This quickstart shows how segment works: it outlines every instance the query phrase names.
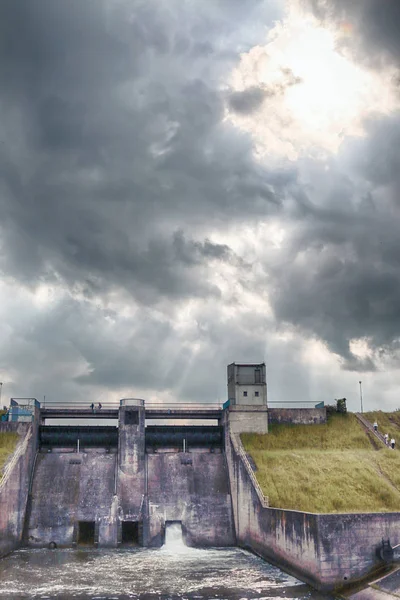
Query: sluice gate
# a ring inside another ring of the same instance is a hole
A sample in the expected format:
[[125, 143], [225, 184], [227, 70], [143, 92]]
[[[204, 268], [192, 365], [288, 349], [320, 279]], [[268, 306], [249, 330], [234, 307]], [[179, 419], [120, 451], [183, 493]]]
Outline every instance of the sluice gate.
[[211, 449], [222, 448], [223, 444], [223, 428], [219, 426], [147, 426], [145, 430], [145, 438], [146, 450], [161, 448], [178, 448], [188, 452], [192, 448], [209, 448]]
[[111, 426], [39, 426], [39, 443], [40, 447], [78, 447], [78, 444], [81, 448], [94, 447], [118, 447], [118, 428]]

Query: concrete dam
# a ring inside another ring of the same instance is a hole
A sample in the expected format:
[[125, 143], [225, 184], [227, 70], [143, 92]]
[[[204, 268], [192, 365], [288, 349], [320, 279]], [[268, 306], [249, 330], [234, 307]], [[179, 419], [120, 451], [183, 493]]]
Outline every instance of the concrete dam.
[[[252, 465], [241, 443], [240, 434], [245, 432], [268, 433], [268, 420], [293, 425], [326, 423], [326, 409], [273, 409], [266, 406], [265, 365], [232, 365], [228, 366], [228, 391], [230, 400], [222, 407], [150, 407], [142, 400], [121, 400], [119, 407], [101, 409], [42, 407], [33, 399], [28, 409], [16, 401], [11, 402], [8, 422], [0, 422], [0, 432], [18, 433], [18, 442], [14, 453], [5, 466], [0, 481], [0, 557], [24, 545], [37, 548], [87, 546], [116, 548], [127, 546], [161, 547], [164, 543], [166, 527], [172, 523], [180, 523], [187, 546], [208, 547], [238, 546], [250, 550], [319, 590], [333, 590], [370, 576], [386, 565], [393, 555], [383, 550], [400, 544], [400, 513], [316, 514], [270, 506], [259, 485]], [[91, 419], [92, 425], [72, 425], [75, 419]], [[47, 424], [49, 419], [65, 419], [66, 425]], [[170, 424], [178, 419], [181, 425]]]
[[[191, 546], [231, 546], [236, 544], [228, 472], [223, 447], [223, 427], [218, 425], [204, 426], [145, 426], [146, 408], [140, 403], [136, 406], [131, 403], [120, 407], [118, 414], [118, 426], [56, 426], [41, 424], [38, 429], [38, 448], [30, 493], [24, 534], [28, 545], [35, 546], [88, 544], [114, 548], [122, 544], [155, 547], [163, 545], [166, 523], [180, 522], [186, 543]], [[41, 421], [49, 416], [44, 409], [40, 415]], [[167, 416], [176, 418], [175, 411]], [[66, 409], [65, 417], [71, 416]], [[98, 412], [89, 416], [98, 417]], [[205, 417], [193, 414], [197, 418]]]

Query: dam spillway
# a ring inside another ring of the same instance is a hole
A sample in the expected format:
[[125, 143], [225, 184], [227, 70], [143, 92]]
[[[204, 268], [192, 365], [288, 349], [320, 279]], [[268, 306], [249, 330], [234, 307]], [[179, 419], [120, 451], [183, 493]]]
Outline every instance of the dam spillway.
[[[235, 544], [234, 524], [227, 466], [223, 451], [224, 438], [222, 426], [217, 424], [222, 412], [208, 409], [208, 415], [216, 425], [146, 425], [146, 420], [158, 418], [165, 412], [170, 419], [204, 418], [208, 408], [178, 410], [156, 409], [149, 415], [143, 406], [122, 406], [118, 413], [118, 427], [107, 425], [40, 425], [38, 432], [39, 443], [29, 498], [25, 529], [26, 542], [31, 546], [44, 547], [51, 545], [62, 547], [86, 544], [97, 546], [114, 547], [124, 544], [158, 547], [164, 543], [166, 523], [180, 521], [188, 545], [217, 546], [230, 546]], [[98, 414], [110, 416], [110, 411], [73, 410], [75, 418], [85, 416], [94, 419]], [[46, 409], [41, 411], [40, 419], [60, 417], [61, 409]], [[63, 419], [68, 418], [69, 409], [63, 411]]]

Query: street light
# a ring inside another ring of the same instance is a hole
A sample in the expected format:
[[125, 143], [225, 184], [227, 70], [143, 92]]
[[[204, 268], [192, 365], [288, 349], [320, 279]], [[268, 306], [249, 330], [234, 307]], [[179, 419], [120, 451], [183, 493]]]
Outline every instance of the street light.
[[359, 381], [360, 389], [360, 397], [361, 409], [361, 413], [363, 413], [363, 405], [362, 388], [362, 381]]

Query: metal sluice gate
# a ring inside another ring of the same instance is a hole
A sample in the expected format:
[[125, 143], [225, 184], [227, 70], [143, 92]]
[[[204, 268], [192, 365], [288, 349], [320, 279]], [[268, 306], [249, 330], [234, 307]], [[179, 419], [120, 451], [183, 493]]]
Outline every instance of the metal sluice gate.
[[[181, 447], [221, 448], [223, 444], [223, 428], [219, 426], [146, 426], [145, 431], [145, 440], [146, 448]], [[80, 447], [118, 447], [118, 427], [114, 426], [62, 426], [42, 425], [39, 429], [39, 441], [41, 447], [76, 447], [79, 441]]]
[[41, 447], [75, 447], [78, 443], [78, 439], [81, 447], [118, 447], [118, 428], [114, 426], [48, 426], [44, 425], [39, 427], [39, 442]]
[[145, 432], [146, 448], [177, 447], [183, 448], [198, 447], [206, 448], [213, 447], [222, 447], [223, 443], [223, 428], [220, 426], [147, 426]]

